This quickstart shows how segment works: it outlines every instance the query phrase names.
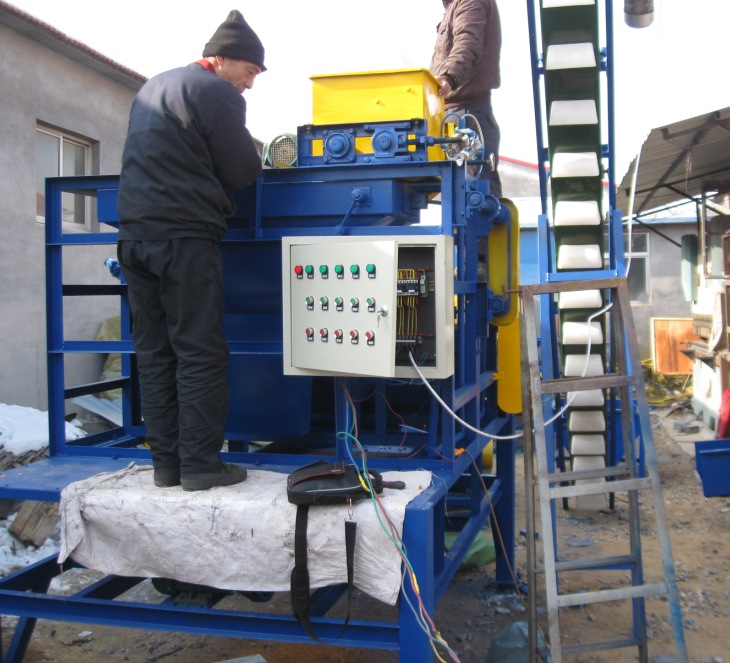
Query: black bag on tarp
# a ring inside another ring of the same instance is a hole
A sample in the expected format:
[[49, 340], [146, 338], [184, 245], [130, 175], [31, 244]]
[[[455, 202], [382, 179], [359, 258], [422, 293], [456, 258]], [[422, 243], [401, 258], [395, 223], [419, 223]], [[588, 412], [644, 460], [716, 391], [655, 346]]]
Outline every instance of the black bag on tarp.
[[[313, 629], [310, 620], [310, 582], [307, 564], [307, 531], [308, 513], [310, 505], [348, 505], [370, 497], [370, 490], [367, 483], [356, 467], [343, 461], [332, 463], [321, 460], [298, 469], [287, 477], [287, 496], [290, 503], [297, 505], [297, 511], [295, 529], [295, 564], [291, 576], [291, 599], [293, 613], [313, 640], [320, 641]], [[338, 638], [349, 624], [352, 589], [354, 577], [354, 555], [357, 522], [351, 520], [345, 520], [345, 536], [348, 583], [348, 605], [346, 617]], [[369, 470], [370, 485], [379, 495], [383, 489], [382, 475], [373, 470]]]
[[[318, 504], [322, 505], [351, 504], [371, 496], [367, 484], [356, 466], [351, 464], [346, 464], [342, 461], [328, 464], [324, 459], [298, 469], [287, 477], [287, 496], [290, 503], [298, 505]], [[383, 492], [383, 480], [381, 474], [373, 470], [368, 470], [370, 483], [378, 495]]]

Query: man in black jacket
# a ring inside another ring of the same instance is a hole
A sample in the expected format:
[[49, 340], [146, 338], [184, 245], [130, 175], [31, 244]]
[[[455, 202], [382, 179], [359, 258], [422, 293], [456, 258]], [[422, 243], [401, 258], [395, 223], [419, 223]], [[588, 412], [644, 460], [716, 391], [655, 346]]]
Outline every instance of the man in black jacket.
[[147, 443], [151, 449], [156, 487], [182, 486], [187, 491], [236, 484], [246, 479], [246, 469], [220, 460], [228, 408], [227, 371], [229, 352], [223, 329], [224, 291], [219, 243], [226, 230], [226, 218], [234, 212], [234, 204], [228, 192], [254, 181], [263, 168], [253, 140], [245, 125], [245, 102], [241, 93], [251, 88], [257, 75], [265, 70], [263, 44], [238, 11], [232, 11], [216, 31], [197, 62], [156, 75], [143, 86], [133, 102], [123, 157], [118, 201], [119, 225], [118, 257], [128, 289]]
[[501, 181], [497, 170], [500, 138], [500, 131], [492, 109], [491, 91], [500, 86], [501, 23], [496, 0], [443, 0], [445, 14], [439, 26], [430, 69], [440, 84], [439, 94], [444, 97], [447, 115], [453, 113], [458, 115], [471, 114], [477, 119], [483, 132], [486, 158], [493, 154], [493, 168], [485, 164], [478, 178], [489, 180], [491, 195], [502, 197]]

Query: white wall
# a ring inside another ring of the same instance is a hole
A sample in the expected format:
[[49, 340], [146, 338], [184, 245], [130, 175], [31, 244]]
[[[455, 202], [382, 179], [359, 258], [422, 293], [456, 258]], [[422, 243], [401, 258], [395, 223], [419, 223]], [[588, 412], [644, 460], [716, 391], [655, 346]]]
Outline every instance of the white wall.
[[[46, 356], [44, 225], [36, 221], [36, 124], [41, 122], [96, 142], [94, 162], [95, 172], [101, 174], [119, 173], [129, 111], [135, 91], [60, 55], [0, 23], [0, 143], [2, 170], [0, 178], [0, 341], [0, 402], [47, 409]], [[102, 320], [118, 311], [118, 303], [97, 301], [89, 302], [69, 301], [67, 306], [77, 338], [93, 338]], [[73, 383], [97, 380], [102, 357], [78, 357], [68, 362]], [[89, 258], [69, 261], [68, 270], [79, 275], [105, 270], [103, 260], [114, 247], [94, 251]]]

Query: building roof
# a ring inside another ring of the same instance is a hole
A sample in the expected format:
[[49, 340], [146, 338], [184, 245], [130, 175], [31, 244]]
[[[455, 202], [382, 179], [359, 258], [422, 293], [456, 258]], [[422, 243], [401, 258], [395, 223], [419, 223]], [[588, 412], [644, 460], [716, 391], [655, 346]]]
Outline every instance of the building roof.
[[123, 66], [45, 23], [9, 4], [0, 0], [0, 24], [4, 25], [22, 35], [69, 59], [79, 63], [133, 90], [138, 90], [147, 79], [142, 75]]
[[730, 107], [653, 129], [643, 144], [640, 154], [635, 157], [619, 185], [617, 192], [617, 206], [626, 216], [629, 212], [631, 184], [637, 159], [639, 166], [633, 210], [635, 216], [641, 216], [653, 211], [675, 207], [700, 197], [705, 186], [730, 178]]

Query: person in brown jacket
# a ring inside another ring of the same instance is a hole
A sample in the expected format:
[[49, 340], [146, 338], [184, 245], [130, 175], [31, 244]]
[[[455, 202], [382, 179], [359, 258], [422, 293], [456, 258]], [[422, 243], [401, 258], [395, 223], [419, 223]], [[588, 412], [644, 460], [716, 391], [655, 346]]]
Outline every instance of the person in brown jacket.
[[444, 97], [447, 114], [471, 114], [479, 121], [484, 137], [486, 158], [493, 154], [493, 169], [488, 163], [482, 168], [478, 179], [489, 180], [491, 195], [502, 197], [501, 181], [497, 170], [500, 136], [500, 130], [492, 110], [491, 91], [500, 86], [500, 76], [501, 24], [496, 0], [443, 0], [445, 13], [437, 29], [437, 38], [430, 67], [431, 71], [440, 84], [439, 94]]

